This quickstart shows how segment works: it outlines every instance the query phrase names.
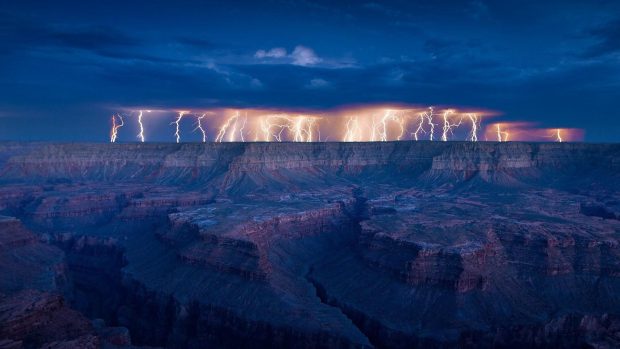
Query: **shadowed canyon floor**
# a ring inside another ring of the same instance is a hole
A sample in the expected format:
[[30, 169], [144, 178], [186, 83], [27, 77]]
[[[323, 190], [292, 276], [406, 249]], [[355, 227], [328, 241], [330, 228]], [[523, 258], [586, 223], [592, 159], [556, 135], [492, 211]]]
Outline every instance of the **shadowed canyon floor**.
[[294, 347], [419, 348], [446, 347], [620, 347], [620, 144], [415, 142], [369, 143], [88, 144], [0, 143], [0, 348], [121, 348], [144, 346], [184, 348]]

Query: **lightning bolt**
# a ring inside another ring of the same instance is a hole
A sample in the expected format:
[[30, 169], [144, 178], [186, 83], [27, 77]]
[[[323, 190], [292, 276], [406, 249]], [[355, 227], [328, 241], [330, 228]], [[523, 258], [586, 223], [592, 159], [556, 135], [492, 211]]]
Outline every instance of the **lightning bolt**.
[[419, 122], [417, 127], [415, 131], [411, 133], [411, 136], [417, 141], [419, 140], [419, 136], [420, 132], [425, 133], [427, 132], [423, 129], [424, 119], [424, 113], [421, 113], [419, 116]]
[[247, 111], [243, 122], [239, 131], [241, 142], [245, 142], [244, 137], [244, 133], [243, 133], [247, 120]]
[[381, 123], [380, 121], [381, 128], [379, 132], [380, 140], [383, 141], [387, 141], [387, 126], [386, 124], [387, 120], [392, 118], [392, 111], [387, 109], [384, 113], [383, 117], [381, 119]]
[[452, 134], [453, 136], [453, 132], [452, 129], [457, 127], [461, 125], [462, 121], [462, 116], [459, 120], [458, 123], [452, 123], [450, 120], [450, 116], [454, 115], [454, 111], [452, 110], [446, 110], [443, 114], [443, 122], [444, 120], [443, 126], [442, 141], [447, 141], [448, 139], [448, 133]]
[[294, 121], [294, 125], [292, 128], [294, 134], [293, 139], [296, 142], [307, 142], [311, 141], [312, 135], [312, 128], [313, 120], [308, 119], [304, 116], [299, 116]]
[[180, 111], [178, 115], [178, 116], [173, 123], [176, 125], [175, 138], [176, 136], [176, 143], [179, 143], [180, 141], [180, 122], [184, 115], [188, 113], [185, 111]]
[[228, 129], [234, 121], [235, 129], [230, 133], [229, 137], [229, 141], [234, 141], [234, 138], [236, 130], [236, 124], [239, 117], [239, 112], [237, 111], [234, 115], [228, 118], [225, 122], [220, 128], [215, 140], [217, 142], [222, 142], [226, 134]]
[[316, 130], [317, 134], [317, 141], [320, 141], [321, 139], [319, 123], [318, 122], [319, 118], [311, 118], [308, 127], [308, 135], [307, 142], [312, 142], [313, 138], [314, 130]]
[[[383, 114], [378, 124], [374, 118], [372, 119], [371, 134], [371, 141], [377, 140], [377, 134], [380, 141], [388, 141], [388, 122], [392, 121], [396, 123], [400, 129], [400, 133], [396, 136], [396, 140], [401, 140], [404, 134], [405, 130], [405, 120], [403, 116], [398, 114], [396, 111], [390, 109], [386, 109]], [[361, 134], [359, 136], [358, 138], [361, 138]]]
[[562, 136], [561, 135], [561, 131], [560, 129], [556, 129], [556, 141], [559, 142], [563, 142]]
[[267, 141], [271, 140], [272, 138], [281, 143], [284, 131], [287, 131], [288, 137], [291, 140], [295, 142], [311, 142], [314, 136], [314, 131], [317, 120], [321, 118], [301, 115], [295, 116], [290, 116], [286, 114], [274, 114], [265, 116], [261, 120], [260, 125], [264, 140]]
[[496, 124], [496, 128], [498, 140], [498, 142], [504, 142], [508, 141], [509, 134], [508, 132], [504, 130], [503, 132], [501, 129], [501, 124]]
[[468, 139], [469, 141], [476, 142], [478, 141], [477, 132], [478, 134], [478, 129], [480, 125], [480, 120], [477, 114], [471, 113], [467, 114], [467, 115], [471, 122], [472, 126], [469, 138]]
[[304, 116], [298, 116], [290, 121], [294, 122], [294, 126], [292, 128], [294, 134], [293, 139], [297, 142], [312, 142], [315, 124], [319, 118], [315, 117]]
[[[419, 120], [418, 125], [415, 131], [411, 134], [417, 142], [419, 139], [420, 132], [426, 134], [426, 130], [424, 128], [424, 123], [426, 119], [432, 120], [433, 107], [429, 107], [427, 112], [423, 112], [419, 114]], [[435, 132], [434, 131], [434, 123], [433, 125], [431, 121], [430, 123], [431, 127], [431, 132]], [[432, 133], [431, 134], [430, 140], [432, 140]]]
[[[288, 117], [285, 115], [268, 115], [265, 121], [266, 123], [267, 139], [271, 139], [272, 137], [278, 142], [282, 142], [282, 134], [287, 127]], [[277, 133], [271, 131], [273, 128], [278, 129]]]
[[353, 142], [358, 141], [361, 137], [361, 131], [358, 119], [359, 118], [351, 116], [347, 122], [346, 125], [346, 130], [343, 141], [348, 142]]
[[141, 111], [140, 109], [138, 117], [139, 130], [140, 130], [138, 135], [136, 136], [142, 141], [140, 142], [145, 142], [144, 129], [142, 121], [143, 113], [142, 109]]
[[[269, 125], [265, 117], [260, 120], [260, 127], [263, 134], [263, 141], [267, 142], [270, 141], [270, 137], [271, 137]], [[256, 133], [256, 137], [258, 140], [258, 130]]]
[[239, 112], [237, 112], [234, 118], [234, 123], [232, 124], [232, 128], [228, 138], [229, 142], [231, 142], [235, 141], [236, 134], [238, 121], [239, 119]]
[[433, 107], [429, 107], [429, 111], [424, 113], [425, 116], [430, 127], [429, 134], [429, 140], [432, 141], [433, 141], [434, 135], [434, 131], [436, 124], [433, 123], [433, 114], [434, 110]]
[[398, 116], [397, 116], [395, 120], [397, 123], [400, 129], [400, 133], [399, 134], [396, 138], [397, 141], [400, 141], [402, 138], [404, 134], [405, 130], [405, 117], [402, 115]]
[[199, 129], [202, 134], [202, 142], [205, 143], [207, 139], [206, 132], [202, 125], [202, 119], [204, 119], [206, 115], [206, 113], [204, 113], [200, 116], [197, 116], [197, 126], [194, 130], [194, 131]]
[[[117, 115], [112, 115], [111, 122], [112, 120], [112, 126], [111, 131], [110, 142], [112, 143], [116, 142], [118, 134], [118, 129], [124, 125], [124, 121], [121, 115], [119, 114], [115, 114]], [[120, 121], [120, 124], [117, 124], [116, 121], [117, 117]]]

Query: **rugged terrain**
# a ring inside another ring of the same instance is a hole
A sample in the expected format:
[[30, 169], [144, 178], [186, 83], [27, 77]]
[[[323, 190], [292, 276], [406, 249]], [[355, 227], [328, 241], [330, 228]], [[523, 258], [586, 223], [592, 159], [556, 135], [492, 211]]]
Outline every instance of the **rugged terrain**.
[[0, 143], [0, 293], [0, 348], [45, 348], [150, 346], [182, 348], [294, 347], [421, 348], [444, 347], [583, 347], [608, 348], [620, 346], [620, 145], [557, 143], [376, 142], [370, 143], [84, 144]]

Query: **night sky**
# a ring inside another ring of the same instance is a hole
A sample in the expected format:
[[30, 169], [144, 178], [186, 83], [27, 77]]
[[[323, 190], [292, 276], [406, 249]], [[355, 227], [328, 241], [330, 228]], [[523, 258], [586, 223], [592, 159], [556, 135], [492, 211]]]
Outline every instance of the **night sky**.
[[[464, 1], [221, 1], [56, 1], [0, 0], [0, 140], [107, 141], [111, 113], [129, 108], [174, 109], [199, 109], [220, 107], [306, 109], [323, 110], [347, 105], [393, 103], [479, 108], [501, 112], [497, 120], [536, 122], [542, 127], [583, 128], [587, 142], [620, 142], [620, 12], [620, 1], [591, 0], [577, 1], [480, 0]], [[154, 135], [154, 140], [171, 140], [171, 134]]]

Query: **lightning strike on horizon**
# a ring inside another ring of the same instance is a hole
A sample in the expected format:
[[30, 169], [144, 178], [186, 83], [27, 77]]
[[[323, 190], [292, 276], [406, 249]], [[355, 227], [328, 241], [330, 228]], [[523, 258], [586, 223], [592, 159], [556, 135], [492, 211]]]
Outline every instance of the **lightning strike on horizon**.
[[302, 129], [301, 124], [302, 126], [303, 118], [301, 117], [297, 119], [297, 120], [294, 124], [293, 130], [294, 134], [294, 138], [293, 138], [295, 142], [302, 142], [303, 140], [302, 133]]
[[469, 141], [476, 142], [478, 141], [478, 136], [477, 136], [479, 125], [480, 127], [480, 119], [477, 114], [473, 113], [468, 113], [467, 115], [471, 122], [472, 126], [469, 138], [468, 139]]
[[396, 139], [398, 141], [400, 141], [404, 135], [405, 131], [405, 116], [401, 116], [403, 115], [397, 117], [396, 122], [397, 122], [400, 129], [400, 132]]
[[496, 124], [496, 128], [498, 140], [498, 142], [504, 142], [508, 141], [509, 134], [508, 132], [504, 130], [503, 132], [501, 129], [501, 124]]
[[395, 111], [389, 109], [385, 111], [385, 112], [383, 117], [381, 121], [382, 128], [381, 133], [381, 141], [388, 141], [388, 130], [387, 121], [392, 121], [396, 122], [400, 129], [400, 133], [396, 136], [396, 140], [401, 140], [405, 130], [404, 123], [404, 118], [402, 115], [398, 115]]
[[[270, 139], [270, 131], [268, 125], [268, 124], [265, 119], [261, 119], [260, 122], [260, 128], [262, 132], [263, 136], [263, 141], [264, 141], [268, 142]], [[258, 140], [258, 131], [256, 131], [255, 134], [256, 140]]]
[[197, 128], [202, 134], [202, 142], [205, 143], [207, 139], [206, 132], [202, 125], [202, 119], [204, 119], [206, 115], [206, 113], [204, 113], [200, 116], [197, 116], [197, 126], [194, 130], [194, 132]]
[[[118, 129], [124, 125], [124, 121], [121, 115], [119, 114], [115, 114], [117, 115], [112, 115], [112, 124], [110, 140], [111, 143], [115, 143], [118, 135]], [[120, 119], [120, 124], [116, 124], [116, 118]]]
[[452, 129], [460, 126], [462, 122], [462, 115], [459, 119], [458, 123], [452, 123], [450, 120], [450, 116], [455, 115], [453, 110], [450, 109], [443, 112], [443, 124], [442, 141], [447, 141], [448, 139], [448, 133], [453, 134], [453, 133]]
[[556, 141], [559, 142], [563, 142], [563, 140], [561, 136], [561, 131], [560, 129], [556, 129]]
[[300, 115], [296, 117], [293, 129], [293, 133], [294, 135], [293, 139], [298, 142], [312, 142], [314, 134], [315, 125], [318, 125], [317, 121], [320, 119], [317, 117], [313, 117]]
[[[405, 120], [404, 116], [400, 115], [395, 111], [390, 109], [386, 109], [381, 117], [377, 123], [376, 117], [372, 117], [372, 124], [370, 127], [370, 141], [388, 141], [388, 136], [389, 126], [388, 122], [395, 122], [398, 126], [401, 132], [396, 136], [396, 140], [401, 140], [404, 134], [405, 130]], [[359, 137], [361, 140], [361, 129], [360, 131]], [[345, 135], [346, 138], [346, 132]]]
[[348, 142], [355, 142], [360, 140], [361, 136], [361, 130], [359, 124], [358, 118], [356, 117], [351, 116], [347, 122], [346, 125], [346, 131], [344, 136], [343, 141]]
[[[288, 117], [283, 114], [273, 114], [265, 116], [261, 119], [261, 129], [263, 132], [263, 137], [265, 141], [271, 141], [272, 137], [277, 142], [282, 142], [282, 134], [288, 125], [286, 123]], [[279, 130], [274, 132], [273, 129]], [[282, 122], [283, 119], [285, 122]]]
[[176, 143], [179, 143], [180, 141], [180, 122], [184, 115], [188, 113], [189, 112], [184, 111], [180, 111], [178, 115], [178, 116], [173, 123], [176, 125], [175, 138], [176, 136]]
[[419, 122], [417, 127], [415, 131], [411, 133], [411, 134], [417, 142], [419, 140], [419, 136], [418, 136], [420, 132], [426, 134], [426, 132], [423, 127], [424, 122], [425, 118], [424, 113], [420, 113], [419, 116]]
[[373, 141], [371, 142], [377, 141], [376, 134], [377, 134], [377, 130], [376, 121], [374, 117], [373, 116], [372, 121], [371, 132], [370, 141]]
[[143, 111], [141, 110], [139, 111], [138, 120], [139, 128], [140, 130], [138, 135], [137, 136], [141, 141], [143, 143], [145, 142], [144, 129], [142, 121], [143, 113]]
[[284, 131], [286, 131], [292, 141], [297, 142], [312, 142], [314, 135], [314, 130], [317, 126], [317, 121], [321, 118], [310, 116], [301, 115], [295, 116], [290, 116], [286, 114], [274, 114], [265, 116], [261, 119], [260, 126], [263, 133], [263, 137], [266, 142], [273, 138], [276, 141], [281, 142]]
[[[236, 123], [239, 116], [239, 112], [236, 112], [236, 114], [228, 118], [225, 122], [220, 128], [217, 136], [216, 137], [215, 142], [222, 142], [227, 132], [227, 129], [232, 125], [230, 124], [234, 121], [236, 126]], [[230, 134], [233, 136], [229, 136], [229, 141], [234, 141], [234, 135], [236, 130], [235, 130]]]
[[309, 119], [304, 116], [298, 116], [294, 123], [293, 130], [294, 137], [293, 138], [295, 142], [312, 142], [312, 131], [315, 120], [313, 119]]
[[239, 130], [241, 142], [245, 142], [244, 136], [243, 132], [247, 121], [247, 112], [246, 114], [243, 123], [240, 128]]
[[239, 112], [237, 112], [234, 118], [234, 122], [232, 125], [231, 131], [229, 134], [228, 141], [230, 142], [234, 142], [236, 138], [237, 125], [239, 120]]
[[[304, 118], [304, 120], [307, 124], [307, 128], [306, 129], [302, 128], [301, 129], [306, 135], [306, 142], [313, 142], [315, 124], [319, 125], [316, 122], [317, 120], [313, 118], [308, 119]], [[316, 140], [320, 140], [320, 137]], [[303, 142], [303, 137], [302, 140]]]
[[[282, 133], [289, 127], [288, 124], [290, 120], [287, 115], [283, 114], [277, 114], [273, 115], [269, 115], [264, 118], [265, 128], [266, 132], [265, 137], [268, 141], [272, 138], [278, 142], [282, 142]], [[277, 132], [272, 132], [272, 128], [278, 130]]]
[[434, 135], [434, 131], [436, 124], [433, 123], [433, 115], [434, 109], [433, 107], [429, 107], [429, 112], [425, 112], [424, 114], [430, 127], [429, 134], [430, 134], [429, 139], [431, 141], [433, 141]]

